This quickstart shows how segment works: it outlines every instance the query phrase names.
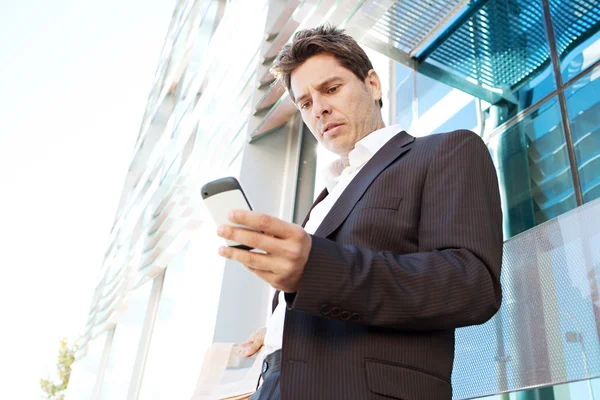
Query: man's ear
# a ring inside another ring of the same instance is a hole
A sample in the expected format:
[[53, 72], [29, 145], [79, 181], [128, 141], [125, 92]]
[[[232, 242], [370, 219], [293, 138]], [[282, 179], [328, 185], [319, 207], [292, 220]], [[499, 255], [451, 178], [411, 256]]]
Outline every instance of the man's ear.
[[374, 69], [370, 69], [364, 81], [368, 88], [374, 101], [379, 101], [382, 97], [382, 91], [380, 78]]

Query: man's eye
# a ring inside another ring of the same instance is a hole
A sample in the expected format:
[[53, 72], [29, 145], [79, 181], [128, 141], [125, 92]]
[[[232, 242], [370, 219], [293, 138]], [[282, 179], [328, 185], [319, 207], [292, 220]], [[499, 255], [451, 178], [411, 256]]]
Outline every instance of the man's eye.
[[305, 109], [309, 107], [310, 106], [310, 102], [306, 102], [302, 104], [300, 108], [303, 109]]
[[337, 91], [338, 87], [339, 86], [336, 86], [332, 87], [328, 89], [328, 93], [333, 93]]

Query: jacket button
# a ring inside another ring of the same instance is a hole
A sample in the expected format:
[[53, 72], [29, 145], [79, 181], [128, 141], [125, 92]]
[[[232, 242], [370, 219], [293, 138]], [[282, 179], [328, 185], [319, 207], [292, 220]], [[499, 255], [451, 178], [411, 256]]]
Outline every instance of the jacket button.
[[268, 368], [268, 363], [265, 361], [264, 360], [262, 367], [262, 372], [263, 374], [267, 372]]
[[341, 319], [345, 321], [349, 320], [351, 317], [351, 313], [348, 311], [342, 311], [341, 315]]
[[359, 314], [355, 313], [354, 312], [351, 316], [351, 321], [354, 322], [359, 322], [361, 320], [361, 316]]
[[335, 318], [339, 317], [341, 313], [341, 309], [338, 307], [333, 307], [331, 310], [330, 315]]
[[328, 315], [330, 311], [330, 306], [326, 304], [323, 304], [320, 309], [320, 313], [323, 315]]

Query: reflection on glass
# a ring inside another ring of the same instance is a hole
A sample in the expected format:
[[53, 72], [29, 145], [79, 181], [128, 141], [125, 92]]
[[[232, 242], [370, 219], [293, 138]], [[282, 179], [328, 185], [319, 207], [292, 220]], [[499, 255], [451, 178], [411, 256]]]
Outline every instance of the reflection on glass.
[[597, 68], [574, 83], [565, 91], [565, 95], [576, 157], [577, 165], [584, 202], [588, 202], [600, 197], [600, 94], [600, 67]]
[[552, 99], [501, 134], [494, 136], [488, 144], [497, 166], [504, 209], [504, 234], [507, 239], [576, 207], [576, 201], [563, 128], [557, 99]]
[[561, 63], [561, 69], [562, 79], [565, 83], [600, 59], [600, 31], [598, 27], [600, 23], [600, 3], [596, 0], [550, 0], [549, 3], [557, 50]]
[[127, 306], [127, 310], [121, 315], [117, 323], [102, 387], [100, 395], [100, 400], [124, 399], [127, 397], [129, 386], [136, 357], [149, 297], [152, 285], [152, 280], [144, 284], [132, 292], [131, 292]]

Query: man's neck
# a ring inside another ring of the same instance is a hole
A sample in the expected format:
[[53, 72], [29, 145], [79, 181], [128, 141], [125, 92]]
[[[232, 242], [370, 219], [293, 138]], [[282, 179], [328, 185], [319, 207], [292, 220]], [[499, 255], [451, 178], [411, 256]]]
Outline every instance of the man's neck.
[[[375, 130], [364, 136], [361, 140], [373, 133], [386, 127], [386, 126], [382, 119], [381, 118]], [[349, 160], [349, 153], [346, 154], [339, 157], [342, 160], [344, 167], [348, 167], [350, 165]], [[355, 145], [356, 147], [356, 142]]]

